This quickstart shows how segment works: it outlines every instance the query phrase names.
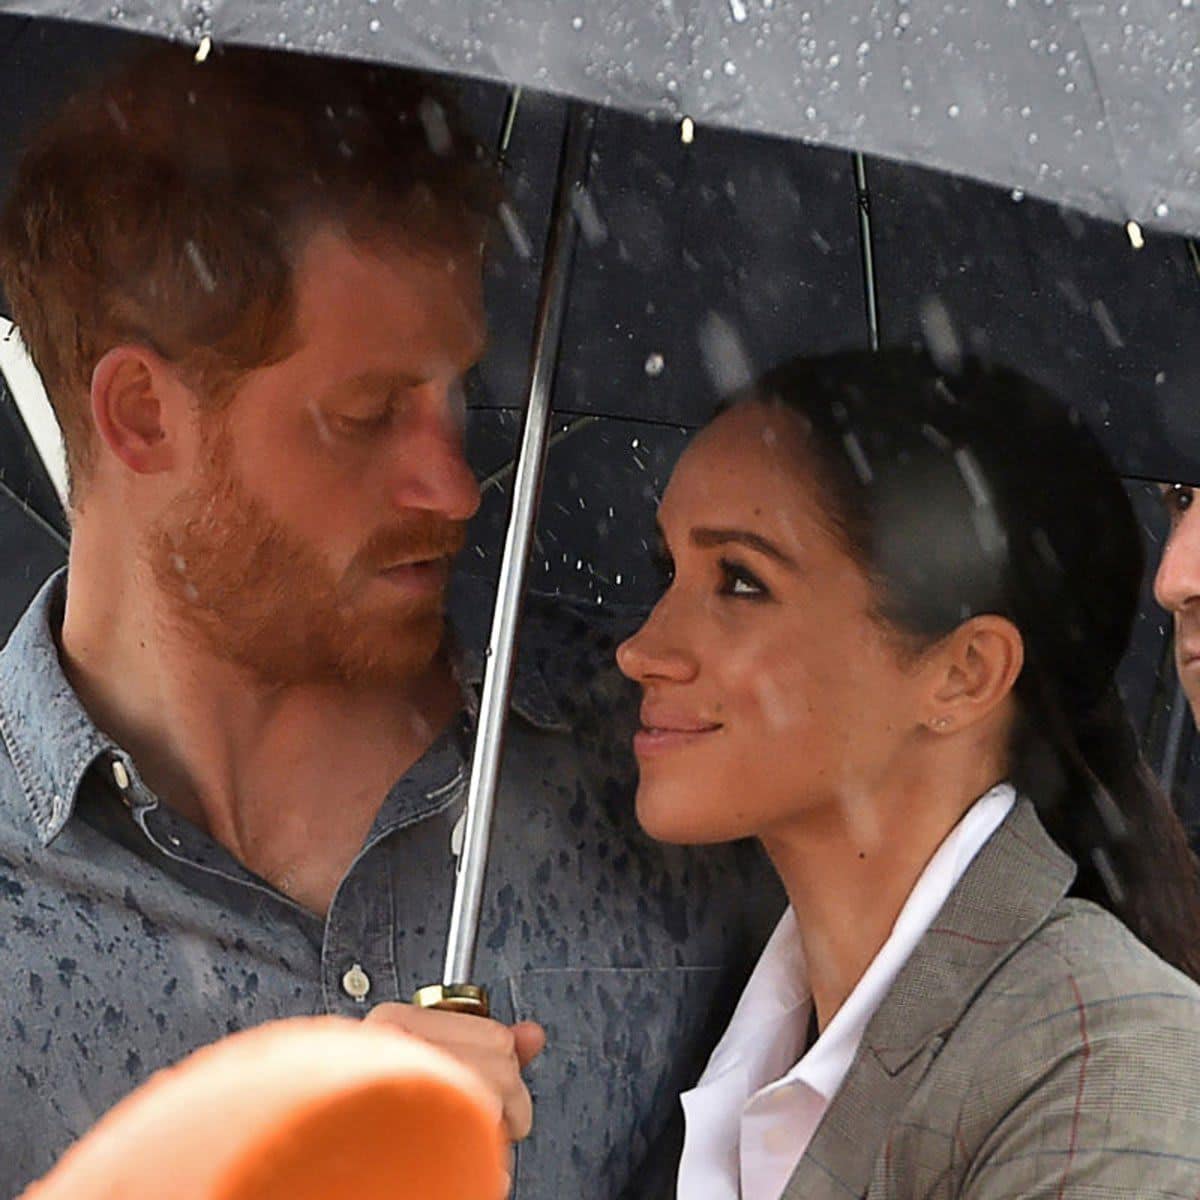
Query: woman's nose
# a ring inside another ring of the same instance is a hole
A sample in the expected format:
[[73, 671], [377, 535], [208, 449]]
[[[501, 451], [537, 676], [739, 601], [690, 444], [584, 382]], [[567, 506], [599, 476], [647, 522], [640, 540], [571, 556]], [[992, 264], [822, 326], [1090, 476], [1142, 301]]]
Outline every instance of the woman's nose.
[[1156, 599], [1161, 606], [1171, 612], [1178, 612], [1200, 599], [1200, 513], [1189, 510], [1173, 531], [1166, 545], [1155, 577], [1154, 590]]
[[641, 628], [619, 646], [616, 655], [618, 668], [630, 679], [640, 683], [655, 680], [686, 682], [697, 675], [698, 665], [696, 657], [684, 643], [681, 630], [675, 625], [661, 601]]

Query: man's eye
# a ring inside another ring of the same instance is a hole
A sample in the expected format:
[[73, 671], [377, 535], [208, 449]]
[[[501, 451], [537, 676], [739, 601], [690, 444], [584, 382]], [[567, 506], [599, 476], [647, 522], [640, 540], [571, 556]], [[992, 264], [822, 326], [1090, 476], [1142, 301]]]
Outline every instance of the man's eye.
[[653, 554], [652, 560], [654, 569], [664, 587], [668, 586], [673, 582], [675, 574], [675, 565], [671, 556], [664, 551], [659, 551]]
[[390, 407], [368, 414], [339, 414], [334, 417], [334, 423], [342, 432], [353, 435], [367, 434], [381, 430], [388, 424], [391, 414]]
[[1172, 523], [1177, 523], [1192, 505], [1194, 497], [1194, 490], [1190, 485], [1180, 484], [1169, 484], [1161, 490], [1161, 501]]
[[722, 559], [720, 565], [722, 576], [722, 594], [749, 598], [765, 598], [770, 594], [762, 581], [746, 568], [730, 560]]

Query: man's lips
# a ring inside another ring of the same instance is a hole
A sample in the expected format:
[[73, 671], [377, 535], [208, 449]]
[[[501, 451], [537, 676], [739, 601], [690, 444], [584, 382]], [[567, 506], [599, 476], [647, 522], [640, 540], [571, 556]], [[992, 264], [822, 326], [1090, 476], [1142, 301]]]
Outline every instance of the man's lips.
[[392, 585], [406, 590], [423, 591], [433, 591], [443, 589], [448, 582], [451, 562], [447, 556], [399, 562], [380, 569], [378, 573], [382, 579]]

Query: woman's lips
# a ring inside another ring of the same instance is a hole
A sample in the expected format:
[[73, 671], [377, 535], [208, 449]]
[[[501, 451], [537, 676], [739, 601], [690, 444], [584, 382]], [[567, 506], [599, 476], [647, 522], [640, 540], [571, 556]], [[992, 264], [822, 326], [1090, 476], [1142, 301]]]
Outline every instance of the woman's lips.
[[695, 725], [683, 727], [646, 726], [636, 733], [633, 740], [635, 754], [639, 757], [651, 756], [693, 746], [721, 730], [721, 725]]

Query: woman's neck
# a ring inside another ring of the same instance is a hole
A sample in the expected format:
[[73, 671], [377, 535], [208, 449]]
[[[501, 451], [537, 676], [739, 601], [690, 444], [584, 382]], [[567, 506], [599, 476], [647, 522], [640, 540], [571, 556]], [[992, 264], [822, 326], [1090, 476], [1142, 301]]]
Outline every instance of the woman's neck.
[[761, 840], [785, 886], [802, 941], [819, 1028], [823, 1030], [849, 996], [890, 935], [897, 918], [936, 850], [977, 798], [1004, 777], [999, 765], [977, 762], [956, 775], [949, 770], [939, 782], [936, 774], [892, 782], [886, 789], [829, 799], [807, 810], [791, 824], [762, 835]]

